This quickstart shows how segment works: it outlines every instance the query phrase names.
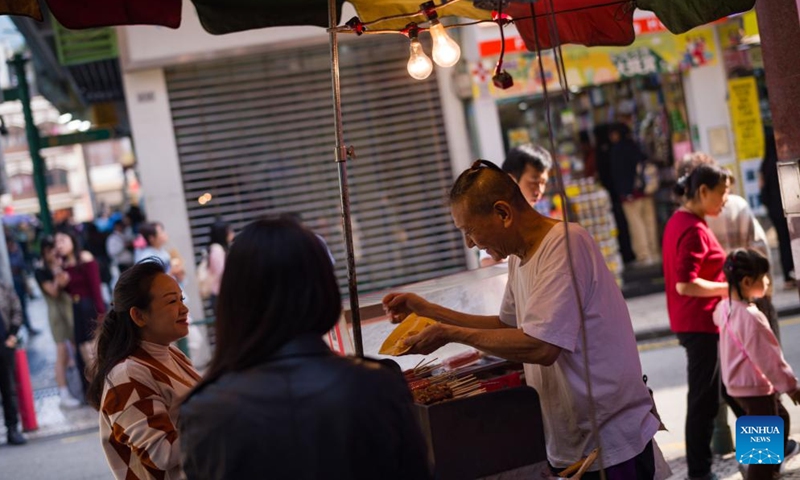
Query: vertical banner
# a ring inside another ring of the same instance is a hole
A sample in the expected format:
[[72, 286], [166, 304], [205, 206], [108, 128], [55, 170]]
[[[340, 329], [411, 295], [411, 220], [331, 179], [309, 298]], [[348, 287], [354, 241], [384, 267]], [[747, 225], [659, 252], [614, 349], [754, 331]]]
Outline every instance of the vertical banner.
[[735, 78], [728, 81], [729, 105], [737, 155], [738, 161], [763, 158], [765, 141], [756, 81], [755, 77], [744, 77], [742, 78]]
[[741, 193], [747, 200], [753, 210], [759, 213], [762, 209], [759, 198], [758, 170], [764, 155], [765, 145], [765, 139], [758, 95], [757, 85], [755, 77], [732, 78], [728, 82], [729, 103], [736, 154], [741, 182]]

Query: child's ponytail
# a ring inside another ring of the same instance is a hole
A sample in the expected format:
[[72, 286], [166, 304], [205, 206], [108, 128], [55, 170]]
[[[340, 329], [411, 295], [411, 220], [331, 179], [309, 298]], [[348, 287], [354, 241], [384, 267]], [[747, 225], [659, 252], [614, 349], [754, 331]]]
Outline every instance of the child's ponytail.
[[740, 249], [732, 250], [727, 257], [723, 266], [723, 270], [729, 286], [728, 289], [730, 299], [734, 287], [740, 298], [744, 298], [741, 291], [741, 282], [746, 278], [759, 278], [769, 273], [769, 261], [759, 251], [752, 249]]

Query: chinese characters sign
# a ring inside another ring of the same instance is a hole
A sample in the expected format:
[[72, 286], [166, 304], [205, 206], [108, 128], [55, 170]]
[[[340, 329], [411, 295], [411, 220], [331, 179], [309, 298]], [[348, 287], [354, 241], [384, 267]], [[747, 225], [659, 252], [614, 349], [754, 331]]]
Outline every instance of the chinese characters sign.
[[729, 104], [735, 141], [737, 156], [739, 160], [758, 159], [763, 158], [765, 141], [756, 81], [755, 77], [734, 78], [728, 81]]

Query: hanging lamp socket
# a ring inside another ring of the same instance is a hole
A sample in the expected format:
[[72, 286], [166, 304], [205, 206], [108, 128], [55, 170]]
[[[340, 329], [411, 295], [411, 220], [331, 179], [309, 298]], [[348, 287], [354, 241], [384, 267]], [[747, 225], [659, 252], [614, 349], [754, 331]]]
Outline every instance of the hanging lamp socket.
[[509, 73], [503, 70], [494, 75], [492, 78], [492, 81], [495, 87], [504, 90], [509, 88], [513, 86], [513, 77]]

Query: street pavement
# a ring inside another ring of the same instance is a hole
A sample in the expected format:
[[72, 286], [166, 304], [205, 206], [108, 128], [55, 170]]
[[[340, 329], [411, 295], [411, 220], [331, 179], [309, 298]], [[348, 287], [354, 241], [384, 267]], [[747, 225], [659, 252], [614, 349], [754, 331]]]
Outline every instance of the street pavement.
[[[5, 436], [0, 428], [0, 480], [98, 479], [111, 477], [104, 459], [97, 434], [97, 413], [89, 407], [62, 409], [59, 405], [53, 374], [55, 347], [49, 333], [45, 305], [41, 298], [30, 302], [29, 312], [35, 327], [45, 332], [25, 344], [29, 360], [39, 426], [38, 431], [25, 433], [30, 442], [26, 446], [14, 447], [5, 445]], [[668, 330], [665, 299], [662, 293], [629, 299], [628, 304], [637, 337], [642, 339], [657, 338], [639, 342], [643, 371], [648, 377], [661, 415], [669, 431], [659, 433], [656, 438], [675, 474], [672, 479], [685, 478], [685, 465], [683, 437], [687, 390], [684, 353]], [[781, 322], [781, 332], [787, 358], [796, 371], [800, 370], [800, 317], [784, 317]], [[798, 311], [800, 300], [796, 290], [784, 290], [782, 284], [777, 284], [774, 302], [780, 312]], [[732, 454], [718, 459], [714, 468], [722, 479], [740, 479]], [[791, 430], [792, 436], [800, 442], [800, 409], [785, 398], [784, 403], [794, 420]], [[800, 457], [788, 462], [786, 478], [800, 479]], [[735, 425], [732, 415], [730, 424]]]

